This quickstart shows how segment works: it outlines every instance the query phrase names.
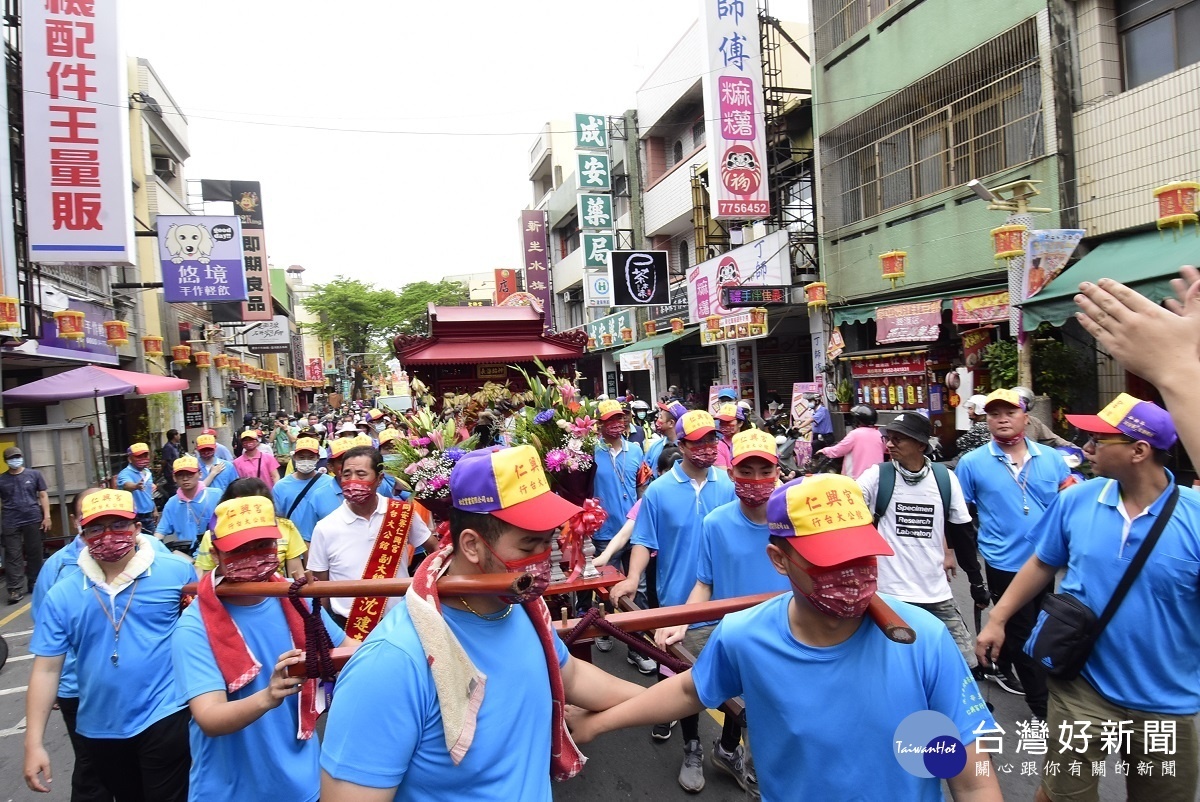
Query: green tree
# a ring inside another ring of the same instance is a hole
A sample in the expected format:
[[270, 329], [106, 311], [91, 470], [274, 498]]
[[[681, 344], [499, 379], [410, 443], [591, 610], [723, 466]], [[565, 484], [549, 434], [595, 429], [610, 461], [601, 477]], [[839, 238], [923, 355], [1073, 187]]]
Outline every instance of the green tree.
[[[391, 338], [400, 333], [423, 333], [426, 325], [427, 306], [431, 302], [438, 305], [459, 305], [467, 300], [468, 292], [460, 282], [442, 280], [436, 283], [423, 281], [405, 285], [398, 291], [377, 288], [371, 284], [341, 276], [328, 283], [316, 285], [313, 292], [302, 302], [306, 309], [318, 317], [319, 322], [305, 325], [318, 338], [330, 340], [340, 345], [343, 352], [351, 354], [389, 354]], [[361, 397], [363, 371], [359, 369], [353, 371], [354, 397]], [[362, 368], [363, 360], [355, 359], [358, 367]], [[384, 361], [367, 358], [372, 362]]]

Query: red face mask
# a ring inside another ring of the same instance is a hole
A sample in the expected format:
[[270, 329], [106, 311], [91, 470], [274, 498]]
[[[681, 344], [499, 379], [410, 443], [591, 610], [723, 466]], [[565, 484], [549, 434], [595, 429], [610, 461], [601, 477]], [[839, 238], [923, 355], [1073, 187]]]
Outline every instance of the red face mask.
[[135, 546], [136, 533], [133, 528], [128, 531], [120, 531], [106, 530], [99, 535], [85, 538], [89, 554], [99, 562], [115, 562], [126, 556]]
[[609, 438], [620, 438], [625, 434], [626, 428], [626, 423], [622, 420], [607, 421], [602, 424], [601, 430], [604, 437]]
[[150, 458], [147, 456], [137, 456], [130, 459], [133, 465], [140, 470], [145, 469], [150, 464]]
[[361, 505], [367, 503], [376, 493], [374, 484], [363, 481], [355, 480], [341, 481], [341, 489], [346, 500], [353, 504]]
[[750, 479], [734, 478], [733, 481], [736, 495], [744, 503], [752, 507], [757, 507], [765, 504], [774, 490], [777, 482], [775, 476], [762, 479]]
[[222, 575], [230, 581], [235, 582], [269, 581], [279, 569], [279, 562], [276, 548], [274, 542], [246, 550], [239, 550], [221, 557]]
[[[794, 590], [808, 600], [813, 607], [827, 616], [844, 619], [858, 618], [865, 614], [871, 599], [877, 591], [877, 563], [875, 557], [840, 564], [829, 568], [802, 568], [812, 579], [813, 589], [811, 593], [805, 593], [793, 582]], [[788, 557], [789, 561], [800, 567], [795, 561]]]
[[718, 455], [718, 446], [714, 441], [713, 443], [694, 446], [689, 446], [685, 452], [688, 460], [695, 466], [702, 469], [705, 469], [711, 466], [716, 462]]
[[529, 587], [522, 592], [520, 596], [500, 596], [501, 600], [510, 604], [520, 604], [543, 595], [550, 585], [551, 569], [551, 548], [518, 560], [510, 560], [506, 561], [500, 558], [484, 538], [480, 539], [490, 553], [503, 564], [506, 570], [511, 573], [528, 573], [531, 577], [532, 581]]

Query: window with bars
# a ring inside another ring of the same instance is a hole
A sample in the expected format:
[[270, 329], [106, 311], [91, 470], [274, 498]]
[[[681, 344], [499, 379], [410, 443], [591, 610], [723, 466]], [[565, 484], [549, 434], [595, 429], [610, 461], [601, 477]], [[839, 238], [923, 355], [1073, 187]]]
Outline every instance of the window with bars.
[[902, 0], [813, 0], [813, 13], [816, 26], [815, 36], [817, 60], [822, 58], [867, 25], [870, 21], [892, 6], [898, 4]]
[[830, 228], [844, 226], [938, 192], [1043, 156], [1044, 140], [1041, 124], [1041, 76], [1036, 47], [1036, 25], [1031, 19], [821, 136], [823, 160], [822, 178], [832, 191]]

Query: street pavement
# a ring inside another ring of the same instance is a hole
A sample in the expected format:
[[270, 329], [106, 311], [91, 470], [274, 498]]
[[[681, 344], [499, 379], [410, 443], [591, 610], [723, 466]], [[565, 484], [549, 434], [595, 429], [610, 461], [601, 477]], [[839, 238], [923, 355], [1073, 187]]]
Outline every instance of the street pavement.
[[[669, 800], [698, 798], [681, 790], [676, 779], [682, 760], [682, 740], [677, 726], [668, 742], [652, 741], [647, 727], [602, 736], [582, 749], [590, 760], [580, 777], [554, 787], [554, 799], [575, 802], [611, 802], [615, 800]], [[0, 609], [0, 633], [11, 648], [8, 662], [0, 671], [0, 802], [69, 800], [72, 751], [59, 713], [53, 712], [45, 739], [55, 777], [51, 794], [37, 794], [27, 789], [22, 779], [25, 691], [32, 662], [28, 649], [32, 625], [27, 603]], [[1037, 778], [1021, 775], [1022, 761], [1036, 761], [1040, 771], [1041, 757], [1018, 754], [1015, 722], [1030, 718], [1022, 697], [1008, 694], [992, 683], [984, 683], [980, 693], [995, 706], [995, 717], [1006, 733], [1003, 737], [1003, 753], [994, 757], [999, 766], [1011, 765], [1011, 773], [1000, 773], [1000, 783], [1006, 800], [1031, 800], [1036, 787]], [[747, 798], [732, 779], [712, 767], [707, 758], [720, 731], [717, 712], [701, 715], [701, 737], [706, 753], [705, 765], [706, 787], [699, 798], [712, 802], [722, 802]], [[648, 685], [650, 681], [626, 662], [626, 648], [618, 643], [610, 653], [594, 652], [597, 664], [614, 674]], [[1114, 775], [1114, 760], [1109, 759], [1100, 799], [1111, 802], [1125, 798], [1123, 784]], [[960, 575], [953, 583], [959, 609], [969, 612], [971, 603], [965, 578]], [[1056, 733], [1050, 733], [1049, 749], [1057, 749]], [[809, 715], [803, 711], [803, 697], [797, 699], [799, 715]], [[818, 701], [811, 715], [820, 717]], [[892, 737], [888, 732], [877, 737]]]

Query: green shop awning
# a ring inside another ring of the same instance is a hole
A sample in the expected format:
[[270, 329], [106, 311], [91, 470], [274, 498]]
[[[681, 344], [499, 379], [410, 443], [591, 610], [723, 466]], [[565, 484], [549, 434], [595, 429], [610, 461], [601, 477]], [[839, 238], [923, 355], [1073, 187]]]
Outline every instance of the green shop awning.
[[668, 332], [639, 340], [612, 353], [614, 359], [619, 360], [620, 354], [642, 351], [649, 349], [657, 356], [661, 354], [664, 345], [681, 339], [696, 331], [698, 327], [685, 328], [679, 335]]
[[[890, 298], [885, 301], [833, 307], [834, 325], [838, 326], [848, 323], [868, 322], [875, 319], [876, 311], [879, 307], [886, 307], [908, 303], [941, 300], [941, 309], [946, 310], [952, 309], [952, 298], [950, 293], [938, 293], [898, 298]], [[970, 290], [972, 295], [992, 291], [988, 288]]]
[[1060, 326], [1078, 310], [1073, 299], [1081, 282], [1095, 282], [1102, 278], [1110, 278], [1130, 286], [1157, 303], [1174, 295], [1169, 281], [1177, 276], [1179, 267], [1186, 264], [1200, 264], [1200, 238], [1192, 228], [1185, 228], [1180, 234], [1173, 231], [1139, 233], [1102, 243], [1056, 278], [1048, 288], [1021, 305], [1024, 312], [1022, 326], [1026, 331], [1035, 330], [1042, 322]]

